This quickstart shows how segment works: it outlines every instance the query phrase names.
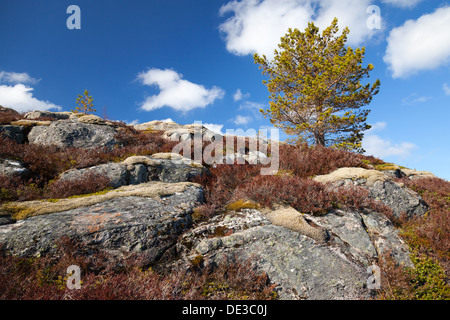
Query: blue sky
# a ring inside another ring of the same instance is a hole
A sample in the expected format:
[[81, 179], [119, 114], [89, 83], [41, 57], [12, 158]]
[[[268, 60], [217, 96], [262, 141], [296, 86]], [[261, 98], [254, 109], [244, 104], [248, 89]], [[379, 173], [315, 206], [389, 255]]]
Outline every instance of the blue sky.
[[[321, 29], [330, 24], [334, 16], [338, 17], [341, 27], [350, 26], [349, 46], [366, 48], [365, 64], [372, 63], [375, 67], [369, 81], [381, 80], [380, 93], [372, 100], [368, 122], [375, 127], [367, 132], [363, 144], [368, 153], [410, 168], [431, 171], [441, 178], [450, 179], [450, 1], [400, 0], [196, 0], [186, 1], [176, 0], [118, 1], [52, 0], [0, 0], [0, 105], [23, 111], [30, 109], [70, 111], [75, 108], [77, 95], [88, 89], [93, 96], [97, 115], [132, 123], [169, 119], [181, 124], [200, 121], [217, 130], [266, 128], [270, 123], [257, 111], [268, 106], [268, 90], [262, 83], [263, 77], [252, 57], [254, 52], [270, 56], [288, 27], [304, 29], [309, 21], [314, 21]], [[68, 29], [66, 23], [71, 14], [66, 12], [70, 4], [80, 7], [81, 29]], [[380, 10], [380, 20], [366, 9], [375, 4]], [[367, 20], [374, 23], [375, 28], [368, 28]]]

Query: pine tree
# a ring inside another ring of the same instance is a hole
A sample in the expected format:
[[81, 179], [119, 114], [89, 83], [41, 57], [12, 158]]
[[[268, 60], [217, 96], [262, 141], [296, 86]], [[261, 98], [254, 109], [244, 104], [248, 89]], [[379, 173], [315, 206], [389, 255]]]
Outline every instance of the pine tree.
[[369, 72], [374, 69], [371, 63], [365, 68], [361, 67], [365, 51], [365, 47], [354, 49], [345, 46], [349, 29], [345, 28], [341, 35], [337, 35], [339, 30], [337, 18], [320, 35], [319, 28], [310, 22], [304, 33], [296, 29], [288, 29], [288, 33], [282, 38], [273, 60], [269, 62], [264, 54], [262, 57], [255, 53], [254, 59], [264, 75], [268, 76], [268, 81], [263, 81], [267, 86], [270, 93], [270, 108], [261, 111], [265, 116], [269, 116], [272, 124], [281, 129], [289, 135], [293, 135], [298, 142], [306, 142], [310, 144], [352, 150], [359, 152], [364, 152], [361, 146], [363, 131], [371, 128], [366, 122], [370, 110], [361, 108], [370, 103], [373, 96], [379, 92], [380, 81], [376, 80], [374, 84], [361, 84], [362, 79], [369, 77]]
[[88, 90], [85, 90], [82, 96], [79, 94], [76, 100], [76, 102], [79, 106], [75, 108], [76, 109], [71, 111], [75, 113], [81, 112], [85, 115], [86, 115], [91, 112], [95, 112], [96, 111], [93, 107], [93, 99]]

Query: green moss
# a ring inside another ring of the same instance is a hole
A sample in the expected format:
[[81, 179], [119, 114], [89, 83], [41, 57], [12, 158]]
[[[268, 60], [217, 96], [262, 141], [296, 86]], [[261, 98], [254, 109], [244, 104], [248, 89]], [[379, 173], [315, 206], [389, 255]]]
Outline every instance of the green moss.
[[68, 199], [71, 199], [80, 198], [92, 196], [99, 195], [103, 195], [107, 193], [113, 189], [112, 187], [109, 187], [94, 193], [86, 194], [76, 195], [68, 197]]
[[384, 163], [382, 164], [375, 165], [375, 170], [382, 171], [392, 170], [396, 170], [400, 167], [392, 163]]
[[225, 208], [228, 211], [240, 211], [243, 209], [256, 209], [260, 208], [259, 204], [255, 203], [255, 202], [241, 199], [227, 205]]
[[200, 267], [204, 260], [203, 256], [202, 255], [198, 255], [195, 257], [190, 261], [192, 265], [196, 267]]
[[214, 229], [213, 236], [216, 237], [223, 237], [229, 235], [231, 231], [233, 230], [223, 226], [218, 226]]
[[411, 277], [411, 283], [414, 289], [414, 295], [417, 299], [424, 300], [450, 300], [450, 287], [446, 282], [446, 275], [443, 269], [438, 262], [430, 258], [416, 254], [411, 256], [411, 259], [415, 266], [415, 269], [409, 269], [408, 271]]

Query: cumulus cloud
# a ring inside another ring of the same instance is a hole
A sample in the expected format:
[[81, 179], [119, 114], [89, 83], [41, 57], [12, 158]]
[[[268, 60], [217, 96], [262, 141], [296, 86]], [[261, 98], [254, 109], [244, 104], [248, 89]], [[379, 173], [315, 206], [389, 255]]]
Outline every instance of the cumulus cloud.
[[250, 116], [247, 116], [237, 115], [234, 120], [233, 119], [234, 124], [239, 125], [245, 125], [249, 123], [252, 119]]
[[248, 93], [242, 93], [241, 89], [237, 89], [233, 96], [234, 101], [238, 101], [249, 97], [251, 95]]
[[404, 159], [410, 156], [412, 151], [418, 147], [415, 144], [410, 142], [393, 143], [388, 139], [384, 139], [379, 136], [375, 132], [383, 131], [387, 126], [387, 122], [378, 122], [373, 124], [371, 129], [367, 131], [363, 139], [362, 144], [363, 147], [366, 151], [365, 155], [372, 155], [379, 158], [383, 158], [395, 156]]
[[443, 85], [443, 89], [446, 95], [450, 95], [450, 87], [446, 84], [448, 83], [444, 83]]
[[220, 124], [204, 123], [203, 122], [203, 126], [212, 131], [223, 135], [223, 134], [222, 130], [224, 125]]
[[403, 8], [411, 8], [415, 6], [420, 2], [424, 0], [382, 0], [383, 3], [391, 4], [392, 5]]
[[381, 131], [387, 127], [387, 123], [385, 122], [377, 122], [374, 124], [372, 124], [370, 129], [366, 131], [366, 134], [370, 134], [377, 131]]
[[52, 103], [48, 101], [44, 101], [36, 99], [33, 95], [33, 88], [26, 86], [23, 84], [17, 84], [13, 86], [4, 85], [0, 85], [0, 105], [10, 108], [17, 110], [15, 111], [24, 112], [34, 110], [39, 110], [43, 111], [51, 109], [59, 109], [60, 111], [61, 107]]
[[0, 71], [0, 83], [5, 83], [16, 84], [20, 83], [25, 84], [35, 84], [39, 82], [39, 80], [33, 78], [26, 73], [20, 73], [12, 72]]
[[393, 156], [397, 156], [403, 159], [409, 157], [412, 151], [416, 148], [415, 144], [408, 142], [403, 142], [399, 144], [394, 144], [389, 140], [385, 140], [377, 135], [369, 135], [363, 139], [363, 147], [366, 151], [366, 155], [372, 155], [379, 158], [383, 158]]
[[221, 7], [220, 14], [224, 16], [231, 14], [219, 27], [225, 39], [227, 51], [237, 55], [244, 55], [256, 53], [265, 54], [269, 59], [273, 58], [273, 54], [282, 36], [286, 34], [288, 28], [296, 28], [304, 31], [309, 21], [314, 21], [317, 26], [322, 29], [330, 25], [334, 17], [338, 17], [340, 29], [348, 26], [351, 31], [348, 40], [349, 45], [357, 45], [374, 35], [374, 30], [367, 29], [367, 8], [371, 5], [371, 0], [344, 0], [338, 1], [328, 0], [233, 0]]
[[419, 103], [423, 103], [428, 101], [432, 99], [432, 97], [426, 96], [418, 96], [418, 95], [414, 93], [409, 96], [405, 98], [402, 99], [402, 104], [405, 105], [411, 105]]
[[439, 8], [433, 13], [424, 15], [416, 20], [408, 20], [401, 26], [393, 29], [390, 33], [387, 40], [388, 43], [384, 61], [388, 64], [394, 78], [402, 78], [423, 70], [431, 70], [447, 64], [450, 60], [450, 6]]
[[160, 93], [156, 95], [149, 96], [141, 105], [142, 110], [150, 111], [167, 106], [179, 111], [186, 112], [195, 108], [203, 108], [208, 105], [213, 103], [217, 99], [223, 98], [224, 94], [223, 90], [215, 86], [211, 89], [207, 89], [202, 85], [196, 84], [186, 80], [182, 79], [183, 76], [175, 71], [168, 69], [151, 69], [147, 71], [140, 73], [137, 78], [145, 85], [151, 86], [155, 85], [159, 87]]

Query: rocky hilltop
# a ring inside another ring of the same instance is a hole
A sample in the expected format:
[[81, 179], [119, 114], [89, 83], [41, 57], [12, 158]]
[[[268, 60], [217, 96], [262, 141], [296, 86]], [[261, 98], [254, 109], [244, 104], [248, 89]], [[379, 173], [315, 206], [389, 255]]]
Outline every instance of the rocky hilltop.
[[[127, 155], [90, 166], [72, 166], [53, 177], [48, 186], [58, 183], [63, 187], [72, 182], [89, 180], [99, 176], [107, 177], [108, 187], [93, 193], [66, 197], [34, 199], [8, 198], [4, 188], [0, 211], [0, 242], [8, 253], [23, 257], [41, 257], [54, 254], [58, 238], [68, 237], [93, 248], [107, 251], [118, 264], [131, 254], [140, 256], [143, 265], [161, 269], [188, 270], [194, 267], [212, 267], [228, 261], [251, 261], [257, 271], [265, 273], [281, 299], [365, 299], [373, 296], [374, 291], [368, 280], [374, 267], [388, 255], [398, 266], [415, 267], [410, 257], [411, 249], [400, 234], [396, 224], [399, 219], [413, 220], [425, 215], [430, 209], [420, 194], [408, 187], [407, 181], [434, 178], [433, 174], [381, 163], [381, 167], [374, 159], [345, 154], [349, 159], [342, 167], [326, 168], [323, 164], [317, 171], [323, 173], [299, 178], [299, 170], [285, 164], [299, 159], [281, 160], [279, 173], [253, 185], [243, 178], [230, 188], [215, 192], [224, 177], [231, 175], [231, 167], [249, 168], [262, 165], [248, 160], [263, 157], [244, 148], [233, 153], [234, 159], [243, 158], [247, 165], [207, 165], [170, 151]], [[91, 115], [81, 116], [73, 113], [33, 111], [0, 125], [1, 142], [14, 144], [14, 148], [38, 146], [62, 149], [114, 152], [131, 142], [120, 138], [125, 129], [137, 136], [156, 133], [168, 141], [191, 141], [194, 136], [195, 125], [181, 125], [171, 122], [154, 121], [129, 127]], [[37, 169], [28, 161], [5, 151], [0, 154], [0, 175], [6, 181], [27, 181]], [[288, 190], [275, 203], [256, 196], [258, 187], [270, 189], [267, 182], [280, 180], [285, 187], [301, 182], [305, 188]], [[317, 204], [309, 211], [302, 201], [319, 201], [316, 192], [322, 196], [337, 195], [321, 207]], [[201, 126], [202, 141], [213, 142], [223, 137]], [[339, 196], [341, 191], [359, 195], [358, 201]], [[0, 114], [15, 114], [11, 109], [1, 108]], [[215, 172], [220, 169], [230, 171], [219, 177]], [[332, 153], [337, 157], [343, 157], [344, 153]], [[297, 149], [296, 156], [301, 156], [301, 149]], [[253, 179], [264, 179], [255, 174]], [[225, 200], [218, 201], [219, 193]]]

